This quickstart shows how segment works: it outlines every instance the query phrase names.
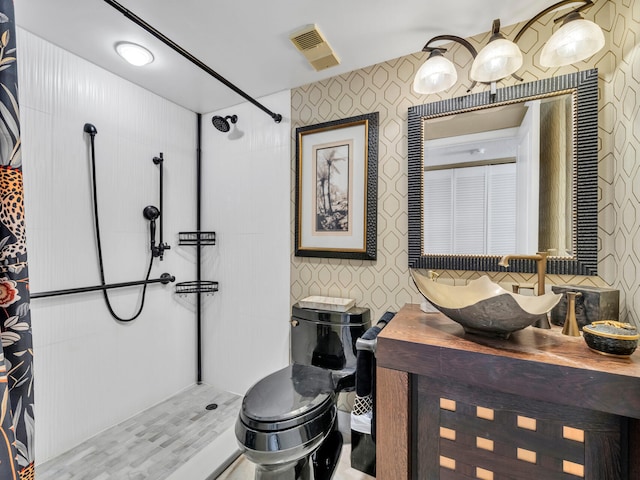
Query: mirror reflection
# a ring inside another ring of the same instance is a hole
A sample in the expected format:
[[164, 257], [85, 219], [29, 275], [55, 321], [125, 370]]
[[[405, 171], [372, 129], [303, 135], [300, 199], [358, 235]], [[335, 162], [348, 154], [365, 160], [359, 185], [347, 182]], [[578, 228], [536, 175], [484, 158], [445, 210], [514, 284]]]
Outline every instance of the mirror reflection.
[[450, 114], [423, 118], [423, 223], [424, 227], [423, 254], [502, 255], [513, 252], [532, 254], [538, 251], [548, 251], [551, 256], [573, 257], [575, 247], [574, 187], [575, 155], [575, 90], [538, 98]]

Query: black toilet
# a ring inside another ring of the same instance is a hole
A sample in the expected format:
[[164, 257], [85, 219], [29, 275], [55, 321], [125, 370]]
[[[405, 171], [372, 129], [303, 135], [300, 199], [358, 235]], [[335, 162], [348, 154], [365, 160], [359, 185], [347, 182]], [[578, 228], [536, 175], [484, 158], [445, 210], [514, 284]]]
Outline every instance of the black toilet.
[[355, 342], [370, 326], [370, 309], [354, 307], [344, 313], [302, 308], [295, 304], [292, 309], [291, 326], [291, 356], [292, 364], [265, 377], [252, 386], [246, 393], [235, 428], [236, 438], [245, 456], [256, 465], [255, 480], [330, 480], [340, 455], [342, 438], [337, 426], [337, 413], [336, 400], [338, 392], [353, 390], [355, 382], [356, 356]]

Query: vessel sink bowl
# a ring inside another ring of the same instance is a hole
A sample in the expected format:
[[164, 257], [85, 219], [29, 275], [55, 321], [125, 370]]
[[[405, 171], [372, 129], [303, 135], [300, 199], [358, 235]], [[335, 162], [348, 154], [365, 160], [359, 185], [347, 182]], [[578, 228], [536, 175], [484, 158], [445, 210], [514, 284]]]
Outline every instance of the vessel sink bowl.
[[511, 333], [528, 327], [545, 316], [562, 299], [562, 294], [549, 293], [539, 296], [527, 296], [513, 293], [506, 290], [485, 276], [469, 281], [465, 286], [451, 286], [433, 280], [415, 270], [411, 270], [412, 277], [417, 287], [423, 296], [441, 312], [461, 325], [467, 333], [496, 337], [508, 338]]

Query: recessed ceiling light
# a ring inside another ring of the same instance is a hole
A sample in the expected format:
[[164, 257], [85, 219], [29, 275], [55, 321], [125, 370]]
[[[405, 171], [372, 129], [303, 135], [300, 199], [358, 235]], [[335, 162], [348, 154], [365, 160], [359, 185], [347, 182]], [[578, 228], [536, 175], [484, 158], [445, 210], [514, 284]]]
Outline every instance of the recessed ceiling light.
[[142, 46], [128, 42], [120, 42], [115, 45], [116, 51], [124, 60], [133, 65], [138, 66], [143, 66], [153, 62], [154, 58], [151, 52]]

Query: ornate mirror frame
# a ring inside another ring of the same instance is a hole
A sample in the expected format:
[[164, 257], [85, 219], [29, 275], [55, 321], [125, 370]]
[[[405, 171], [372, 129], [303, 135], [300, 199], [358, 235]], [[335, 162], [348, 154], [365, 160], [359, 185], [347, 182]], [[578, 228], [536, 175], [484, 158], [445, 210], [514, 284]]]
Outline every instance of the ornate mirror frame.
[[[409, 268], [488, 271], [504, 271], [498, 264], [500, 256], [466, 255], [442, 255], [424, 254], [423, 197], [423, 159], [424, 119], [533, 99], [570, 91], [574, 93], [575, 104], [574, 195], [575, 254], [571, 257], [549, 257], [547, 272], [552, 274], [597, 275], [598, 165], [598, 80], [597, 69], [584, 71], [498, 89], [494, 95], [487, 91], [412, 107], [408, 111], [408, 234]], [[509, 271], [522, 272], [535, 272], [535, 262], [528, 260], [511, 261]], [[518, 254], [531, 252], [504, 252]]]

